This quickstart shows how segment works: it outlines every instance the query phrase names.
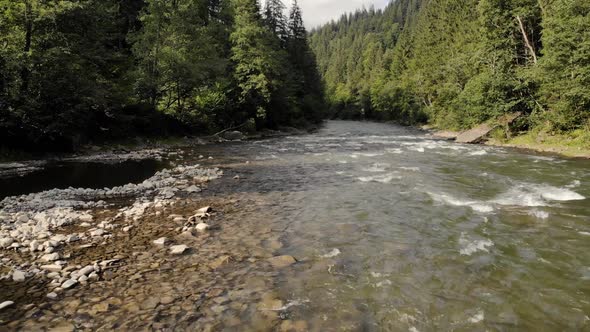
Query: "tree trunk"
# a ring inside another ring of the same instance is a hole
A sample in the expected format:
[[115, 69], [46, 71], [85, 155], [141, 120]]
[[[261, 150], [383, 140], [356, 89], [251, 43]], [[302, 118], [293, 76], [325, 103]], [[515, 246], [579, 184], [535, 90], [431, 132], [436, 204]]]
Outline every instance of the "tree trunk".
[[516, 18], [519, 24], [520, 29], [522, 33], [524, 41], [526, 46], [529, 50], [533, 58], [534, 65], [535, 64], [537, 64], [537, 57], [534, 49], [528, 37], [523, 23], [520, 17], [521, 16], [516, 16]]

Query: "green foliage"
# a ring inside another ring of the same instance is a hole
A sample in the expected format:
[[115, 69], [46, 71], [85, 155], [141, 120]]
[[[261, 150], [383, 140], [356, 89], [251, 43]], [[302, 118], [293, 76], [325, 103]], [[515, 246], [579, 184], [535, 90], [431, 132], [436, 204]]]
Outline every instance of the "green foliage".
[[[279, 0], [273, 0], [263, 20], [256, 0], [237, 0], [0, 0], [0, 144], [7, 147], [37, 149], [70, 149], [89, 139], [124, 138], [131, 135], [166, 134], [173, 130], [179, 134], [208, 132], [236, 125], [257, 117], [259, 126], [289, 125], [318, 120], [323, 104], [321, 84], [314, 83], [309, 77], [318, 77], [313, 56], [306, 44], [300, 41], [306, 37], [300, 26], [292, 39], [288, 29], [290, 23], [277, 8], [285, 8]], [[294, 76], [299, 82], [291, 84]]]
[[316, 54], [330, 104], [335, 116], [365, 117], [411, 123], [427, 121], [441, 128], [465, 129], [507, 113], [518, 112], [528, 115], [521, 129], [551, 124], [552, 130], [567, 131], [587, 127], [590, 116], [590, 23], [588, 0], [400, 0], [391, 2], [384, 10], [362, 9], [311, 32], [311, 46]]

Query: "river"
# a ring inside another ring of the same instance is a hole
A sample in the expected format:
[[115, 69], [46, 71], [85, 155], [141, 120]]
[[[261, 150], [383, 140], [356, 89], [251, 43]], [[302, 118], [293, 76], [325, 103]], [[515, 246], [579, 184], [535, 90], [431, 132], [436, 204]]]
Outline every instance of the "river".
[[295, 256], [299, 262], [276, 276], [274, 287], [284, 300], [283, 310], [288, 319], [306, 321], [310, 330], [414, 331], [557, 330], [580, 330], [590, 328], [590, 200], [590, 161], [481, 145], [462, 145], [435, 139], [418, 130], [392, 125], [361, 122], [331, 121], [315, 134], [208, 146], [186, 150], [187, 155], [211, 155], [215, 159], [202, 162], [221, 166], [240, 176], [240, 180], [210, 185], [208, 195], [221, 195], [227, 191], [262, 194], [268, 202], [266, 213], [281, 231], [282, 248], [276, 253]]

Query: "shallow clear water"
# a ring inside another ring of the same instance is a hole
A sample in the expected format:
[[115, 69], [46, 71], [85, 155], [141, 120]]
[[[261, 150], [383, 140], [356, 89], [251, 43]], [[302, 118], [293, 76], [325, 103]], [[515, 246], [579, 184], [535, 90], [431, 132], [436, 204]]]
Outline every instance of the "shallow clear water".
[[317, 134], [232, 145], [219, 152], [227, 157], [251, 162], [241, 170], [248, 179], [240, 189], [266, 192], [275, 203], [277, 217], [285, 228], [283, 239], [287, 245], [279, 253], [290, 254], [301, 260], [297, 266], [282, 275], [277, 286], [282, 296], [290, 300], [288, 312], [291, 319], [308, 321], [310, 328], [317, 330], [400, 330], [421, 331], [444, 330], [514, 330], [518, 329], [573, 330], [590, 328], [590, 189], [590, 162], [522, 152], [510, 149], [458, 144], [433, 139], [410, 129], [383, 124], [332, 121]]
[[[305, 320], [312, 331], [433, 331], [590, 330], [590, 161], [570, 159], [499, 148], [459, 144], [430, 138], [415, 130], [384, 124], [332, 121], [316, 134], [200, 147], [186, 150], [187, 160], [221, 166], [227, 173], [225, 181], [212, 182], [206, 193], [222, 195], [236, 191], [262, 193], [269, 203], [264, 214], [274, 216], [273, 232], [280, 235], [285, 246], [276, 253], [294, 255], [300, 263], [283, 270], [275, 282], [276, 290], [285, 301], [281, 316], [294, 320]], [[76, 182], [76, 170], [59, 169], [55, 175], [27, 175], [12, 187], [33, 191], [33, 182], [48, 187], [107, 185], [102, 179], [130, 182], [129, 176], [148, 177], [159, 165], [137, 165], [123, 169], [104, 164], [80, 173], [83, 183]], [[241, 181], [231, 181], [234, 174], [240, 175]]]

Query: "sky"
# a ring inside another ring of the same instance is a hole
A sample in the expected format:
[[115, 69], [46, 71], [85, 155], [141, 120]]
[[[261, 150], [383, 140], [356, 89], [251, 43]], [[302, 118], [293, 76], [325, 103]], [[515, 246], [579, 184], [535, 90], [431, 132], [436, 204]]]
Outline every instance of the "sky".
[[[353, 11], [362, 7], [364, 5], [367, 9], [373, 4], [377, 10], [377, 8], [384, 8], [389, 1], [390, 0], [297, 0], [302, 9], [304, 22], [307, 30], [328, 22], [332, 19], [337, 19], [344, 13]], [[286, 6], [290, 7], [292, 1], [288, 0], [283, 0]]]

